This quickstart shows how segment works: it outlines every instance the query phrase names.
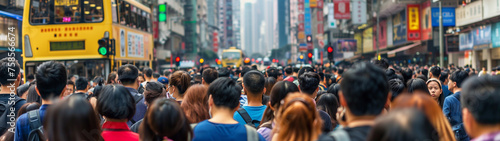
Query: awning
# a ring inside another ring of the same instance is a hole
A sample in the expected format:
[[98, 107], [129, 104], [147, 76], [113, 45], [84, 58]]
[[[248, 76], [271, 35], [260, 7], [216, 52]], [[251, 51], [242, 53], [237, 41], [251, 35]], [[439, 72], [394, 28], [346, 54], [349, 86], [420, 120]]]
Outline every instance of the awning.
[[398, 48], [388, 52], [388, 56], [390, 56], [394, 55], [398, 52], [407, 50], [417, 46], [421, 44], [421, 41], [416, 41], [418, 42], [415, 42], [412, 44], [402, 47]]

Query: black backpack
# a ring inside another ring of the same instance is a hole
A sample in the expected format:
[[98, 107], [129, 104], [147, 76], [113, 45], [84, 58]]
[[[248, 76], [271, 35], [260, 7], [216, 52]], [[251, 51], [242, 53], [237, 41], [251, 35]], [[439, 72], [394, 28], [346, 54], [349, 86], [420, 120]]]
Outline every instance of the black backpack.
[[28, 141], [45, 141], [45, 137], [43, 131], [43, 127], [40, 115], [39, 110], [32, 110], [27, 113], [27, 115], [29, 119], [30, 132], [28, 136]]
[[9, 104], [10, 100], [8, 101], [1, 101], [0, 104], [0, 113], [2, 113], [0, 117], [0, 133], [4, 133], [11, 127], [9, 123], [14, 122], [15, 124], [15, 120], [13, 121], [10, 120], [11, 117], [14, 118], [16, 118], [17, 113], [14, 113], [14, 116], [10, 116], [8, 115], [11, 113], [10, 109], [15, 106], [15, 105], [21, 101], [25, 100], [16, 96], [14, 100], [15, 100], [15, 104]]
[[237, 109], [239, 110], [237, 111], [240, 115], [245, 121], [246, 125], [248, 125], [256, 129], [259, 128], [254, 124], [258, 124], [261, 122], [257, 120], [252, 120], [250, 116], [247, 111], [243, 108], [239, 108], [241, 109]]

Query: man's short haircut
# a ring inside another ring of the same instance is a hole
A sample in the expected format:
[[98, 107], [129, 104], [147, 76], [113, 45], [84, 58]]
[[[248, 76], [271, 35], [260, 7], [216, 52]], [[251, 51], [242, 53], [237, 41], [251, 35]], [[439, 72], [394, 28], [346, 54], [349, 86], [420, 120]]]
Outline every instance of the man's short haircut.
[[63, 91], [66, 86], [67, 80], [67, 72], [65, 67], [63, 64], [53, 61], [43, 62], [40, 66], [38, 66], [36, 73], [36, 80], [37, 78], [36, 86], [38, 90], [39, 94], [43, 100], [50, 100], [54, 98], [59, 98]]
[[35, 79], [34, 75], [32, 74], [28, 75], [27, 78], [28, 80], [32, 80]]
[[165, 77], [169, 77], [169, 76], [171, 73], [171, 71], [169, 70], [165, 70], [164, 69], [163, 74]]
[[314, 69], [310, 67], [303, 67], [303, 68], [299, 70], [298, 74], [299, 78], [300, 76], [307, 72], [314, 72]]
[[265, 79], [264, 75], [260, 72], [256, 71], [250, 71], [244, 75], [243, 80], [244, 87], [251, 93], [254, 94], [262, 94], [263, 90], [265, 87]]
[[462, 91], [461, 96], [461, 104], [462, 108], [467, 108], [477, 122], [481, 124], [487, 124], [491, 125], [500, 124], [500, 112], [498, 112], [500, 109], [500, 103], [497, 101], [500, 101], [500, 77], [496, 76], [484, 76], [480, 77], [475, 77], [468, 79], [464, 82]]
[[[13, 83], [17, 78], [20, 72], [20, 66], [14, 58], [7, 57], [0, 60], [0, 85], [5, 86], [9, 85], [9, 83]], [[10, 80], [15, 80], [13, 81], [8, 81]]]
[[290, 67], [286, 68], [285, 69], [285, 73], [288, 74], [292, 74], [293, 73], [293, 69]]
[[[241, 71], [241, 77], [242, 77], [248, 72], [252, 70], [250, 67], [246, 66], [244, 66]], [[220, 75], [219, 76], [220, 78]]]
[[272, 77], [276, 79], [278, 79], [278, 78], [280, 75], [280, 73], [278, 69], [274, 67], [272, 67], [266, 71], [267, 73], [267, 77]]
[[86, 78], [82, 77], [81, 77], [77, 79], [75, 83], [76, 85], [76, 90], [85, 90], [87, 88], [88, 84], [88, 82]]
[[363, 63], [355, 64], [349, 71], [345, 72], [343, 76], [343, 80], [341, 84], [341, 90], [343, 93], [344, 98], [347, 103], [347, 105], [353, 114], [357, 116], [369, 115], [374, 116], [379, 115], [382, 111], [386, 103], [389, 91], [389, 87], [387, 77], [384, 72], [382, 68], [373, 64], [369, 63], [361, 62]]
[[133, 97], [130, 93], [124, 86], [118, 85], [107, 85], [102, 88], [102, 89], [97, 99], [96, 110], [97, 108], [98, 113], [107, 118], [114, 119], [127, 119], [127, 120], [131, 119], [134, 115], [136, 109], [135, 102]]
[[236, 86], [236, 82], [235, 82], [231, 79], [227, 77], [222, 77], [217, 79], [212, 83], [211, 83], [208, 89], [208, 95], [211, 95], [215, 106], [219, 107], [223, 107], [231, 109], [235, 109], [235, 108], [239, 107], [239, 101], [241, 93], [240, 92], [237, 88]]
[[145, 69], [141, 72], [145, 75], [147, 75], [145, 76], [151, 78], [153, 75], [153, 70], [150, 68], [143, 68]]
[[209, 84], [216, 80], [219, 76], [218, 72], [214, 69], [212, 68], [209, 68], [205, 69], [202, 73], [203, 81], [204, 79], [205, 83]]
[[[445, 79], [448, 79], [448, 75], [450, 75], [446, 72], [441, 72], [441, 77], [440, 75], [439, 80], [440, 80], [442, 84], [443, 83], [447, 80]], [[448, 84], [444, 84], [442, 85], [446, 85]]]
[[422, 75], [426, 76], [427, 78], [429, 71], [427, 69], [423, 69], [422, 67], [421, 71]]
[[155, 72], [154, 74], [153, 72], [153, 78], [159, 78], [161, 75], [160, 74]]
[[450, 79], [451, 81], [456, 82], [457, 87], [460, 88], [461, 88], [463, 82], [466, 80], [469, 75], [466, 71], [460, 70], [458, 70], [456, 71], [451, 74]]
[[300, 69], [296, 67], [293, 67], [293, 71], [294, 73], [298, 73]]
[[308, 95], [314, 94], [314, 93], [319, 86], [320, 78], [320, 77], [317, 73], [311, 72], [305, 72], [305, 73], [299, 76], [299, 81], [298, 79], [300, 86], [299, 84], [300, 89], [302, 92], [303, 93], [310, 94]]
[[441, 68], [436, 66], [434, 66], [430, 68], [430, 73], [435, 77], [439, 77], [441, 74]]
[[138, 77], [138, 68], [136, 66], [129, 64], [127, 64], [120, 67], [119, 66], [118, 73], [118, 80], [124, 85], [129, 85], [134, 83]]
[[376, 65], [377, 66], [381, 67], [383, 69], [387, 69], [389, 66], [388, 60], [384, 58], [379, 59], [381, 60], [375, 59], [371, 60], [371, 63]]
[[321, 72], [317, 74], [320, 76], [320, 81], [323, 81], [325, 76], [325, 74]]
[[230, 77], [230, 73], [228, 69], [226, 68], [220, 68], [218, 71], [219, 78], [220, 77]]

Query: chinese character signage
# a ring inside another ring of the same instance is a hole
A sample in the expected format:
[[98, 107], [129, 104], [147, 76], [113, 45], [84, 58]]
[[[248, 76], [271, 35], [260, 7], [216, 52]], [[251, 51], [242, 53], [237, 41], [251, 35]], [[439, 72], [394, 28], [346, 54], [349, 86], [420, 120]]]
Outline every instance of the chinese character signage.
[[392, 20], [393, 28], [393, 45], [398, 45], [406, 42], [407, 40], [407, 36], [406, 22], [406, 17], [405, 10], [402, 11], [393, 16]]
[[427, 1], [422, 4], [421, 15], [421, 22], [422, 26], [421, 33], [422, 34], [421, 37], [422, 40], [428, 40], [432, 39], [432, 24], [431, 12], [430, 1]]
[[310, 35], [311, 35], [311, 12], [309, 0], [304, 0], [304, 22], [305, 30], [305, 34]]
[[[476, 50], [488, 48], [490, 47], [491, 39], [491, 25], [485, 25], [487, 26], [482, 26], [474, 28], [472, 32], [474, 37], [474, 47], [473, 45], [474, 50]], [[497, 38], [496, 40], [498, 40]]]
[[420, 5], [407, 5], [407, 18], [408, 16], [407, 24], [407, 28], [408, 30], [407, 35], [407, 39], [408, 41], [419, 40], [421, 39], [420, 30], [420, 14], [419, 16], [420, 9]]
[[316, 8], [317, 6], [317, 0], [310, 0], [309, 4], [310, 2], [310, 7], [312, 8]]
[[334, 15], [335, 19], [349, 19], [351, 18], [350, 7], [350, 1], [348, 0], [334, 0], [334, 11], [335, 9]]
[[[443, 26], [455, 26], [455, 8], [453, 7], [442, 7], [443, 22]], [[439, 8], [432, 8], [432, 26], [436, 27], [439, 26]]]
[[367, 21], [367, 14], [366, 9], [367, 11], [366, 4], [366, 0], [353, 0], [352, 3], [352, 23], [355, 24], [365, 24]]

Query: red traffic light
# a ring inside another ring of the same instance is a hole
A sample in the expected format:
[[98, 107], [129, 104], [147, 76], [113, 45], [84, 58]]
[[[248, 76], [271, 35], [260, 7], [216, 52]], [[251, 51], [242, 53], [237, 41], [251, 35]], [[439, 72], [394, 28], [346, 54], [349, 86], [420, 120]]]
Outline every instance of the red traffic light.
[[176, 57], [175, 60], [176, 62], [180, 62], [180, 57]]
[[312, 53], [308, 53], [308, 57], [311, 58], [313, 57], [313, 54]]
[[328, 53], [332, 53], [333, 51], [333, 46], [332, 48], [331, 46], [327, 48]]
[[276, 59], [273, 59], [272, 62], [275, 63], [276, 61]]

